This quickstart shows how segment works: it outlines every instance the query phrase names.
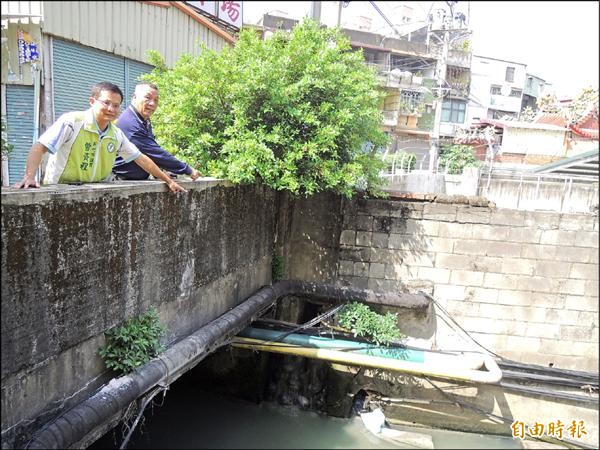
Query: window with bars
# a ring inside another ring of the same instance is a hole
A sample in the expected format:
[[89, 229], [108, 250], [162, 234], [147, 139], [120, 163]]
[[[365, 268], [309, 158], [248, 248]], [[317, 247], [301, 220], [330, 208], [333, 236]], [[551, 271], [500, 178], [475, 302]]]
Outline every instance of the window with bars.
[[497, 85], [491, 85], [490, 92], [490, 94], [495, 95], [501, 95], [501, 86]]
[[408, 90], [402, 90], [400, 97], [400, 110], [403, 112], [423, 112], [424, 108], [423, 99], [423, 95], [421, 92]]
[[448, 99], [444, 101], [442, 107], [442, 116], [441, 118], [442, 122], [460, 123], [464, 123], [465, 120], [466, 102], [461, 100], [455, 99]]
[[515, 68], [510, 66], [506, 68], [506, 70], [505, 81], [510, 82], [514, 82], [514, 78]]
[[512, 88], [509, 96], [511, 97], [515, 97], [520, 98], [522, 94], [522, 90], [518, 89], [516, 89]]

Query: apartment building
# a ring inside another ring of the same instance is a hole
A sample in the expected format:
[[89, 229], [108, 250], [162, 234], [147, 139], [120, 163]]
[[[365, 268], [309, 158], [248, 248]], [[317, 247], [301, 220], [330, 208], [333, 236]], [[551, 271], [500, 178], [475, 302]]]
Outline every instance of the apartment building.
[[523, 91], [527, 79], [526, 64], [517, 62], [476, 55], [472, 55], [470, 96], [467, 108], [467, 124], [483, 119], [489, 119], [518, 118], [523, 100]]

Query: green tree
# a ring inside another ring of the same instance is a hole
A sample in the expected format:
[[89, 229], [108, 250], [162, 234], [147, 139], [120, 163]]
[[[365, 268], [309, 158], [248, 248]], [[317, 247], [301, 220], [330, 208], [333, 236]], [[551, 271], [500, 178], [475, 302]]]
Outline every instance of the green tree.
[[346, 37], [336, 29], [321, 28], [313, 21], [307, 20], [296, 26], [290, 33], [277, 32], [269, 40], [261, 40], [253, 30], [242, 30], [235, 47], [223, 49], [220, 53], [204, 48], [198, 57], [182, 56], [171, 70], [167, 70], [161, 57], [155, 51], [150, 58], [157, 68], [144, 79], [156, 83], [161, 90], [161, 105], [154, 118], [154, 129], [165, 148], [195, 166], [205, 167], [209, 174], [238, 183], [261, 182], [277, 190], [287, 190], [297, 195], [307, 195], [329, 189], [350, 196], [360, 185], [375, 194], [380, 193], [381, 180], [378, 173], [383, 165], [376, 149], [387, 144], [387, 139], [381, 129], [382, 116], [378, 106], [381, 98], [376, 74], [364, 64], [361, 52], [353, 52]]
[[475, 158], [472, 147], [468, 145], [452, 144], [454, 145], [449, 145], [443, 146], [440, 158], [440, 168], [446, 168], [449, 174], [461, 174], [465, 167], [476, 167], [480, 165], [479, 161]]

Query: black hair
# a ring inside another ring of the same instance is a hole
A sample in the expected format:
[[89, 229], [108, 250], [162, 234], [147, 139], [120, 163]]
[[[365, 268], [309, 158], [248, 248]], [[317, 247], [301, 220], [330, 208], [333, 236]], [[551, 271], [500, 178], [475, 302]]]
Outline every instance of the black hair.
[[109, 91], [120, 95], [122, 102], [123, 98], [123, 94], [120, 88], [115, 84], [108, 82], [99, 82], [92, 87], [91, 94], [92, 98], [98, 99], [102, 91]]

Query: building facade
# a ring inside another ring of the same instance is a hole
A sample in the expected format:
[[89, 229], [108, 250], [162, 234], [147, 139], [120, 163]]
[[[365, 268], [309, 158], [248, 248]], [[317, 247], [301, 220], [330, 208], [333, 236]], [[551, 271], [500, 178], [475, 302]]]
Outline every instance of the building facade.
[[471, 69], [471, 88], [470, 97], [467, 109], [467, 124], [483, 119], [518, 118], [521, 108], [523, 92], [527, 77], [526, 64], [482, 56], [473, 55]]
[[[384, 94], [381, 106], [383, 117], [382, 127], [390, 139], [390, 146], [384, 151], [388, 154], [411, 153], [416, 155], [416, 169], [428, 169], [432, 137], [434, 133], [437, 97], [441, 103], [441, 113], [439, 131], [440, 137], [451, 141], [457, 127], [466, 124], [466, 107], [469, 95], [471, 55], [467, 29], [443, 28], [436, 30], [436, 22], [412, 24], [410, 28], [404, 27], [401, 36], [390, 36], [370, 31], [367, 18], [359, 18], [341, 30], [349, 38], [351, 47], [356, 51], [361, 50], [366, 64], [374, 69], [379, 76], [380, 88]], [[299, 21], [272, 13], [263, 15], [258, 27], [266, 38], [276, 30], [291, 30]], [[444, 54], [443, 43], [445, 31], [452, 42]], [[403, 14], [408, 27], [410, 19], [405, 10]], [[443, 80], [443, 88], [439, 90], [438, 78]], [[445, 63], [440, 64], [441, 57]]]
[[14, 183], [22, 178], [28, 152], [38, 136], [64, 112], [88, 109], [91, 86], [100, 81], [109, 81], [119, 85], [125, 96], [123, 104], [128, 103], [139, 76], [152, 70], [153, 66], [149, 64], [148, 50], [159, 51], [168, 66], [172, 66], [182, 53], [198, 54], [201, 50], [200, 43], [217, 51], [235, 42], [235, 38], [193, 7], [183, 2], [157, 2], [141, 1], [119, 2], [7, 2], [2, 3], [2, 115], [6, 117], [8, 129], [8, 141], [15, 146], [8, 159], [8, 180], [3, 175], [3, 184]]
[[526, 75], [526, 81], [523, 89], [523, 93], [521, 106], [521, 110], [528, 108], [532, 109], [533, 111], [537, 111], [537, 99], [541, 97], [544, 93], [545, 87], [548, 85], [544, 79], [528, 73]]

